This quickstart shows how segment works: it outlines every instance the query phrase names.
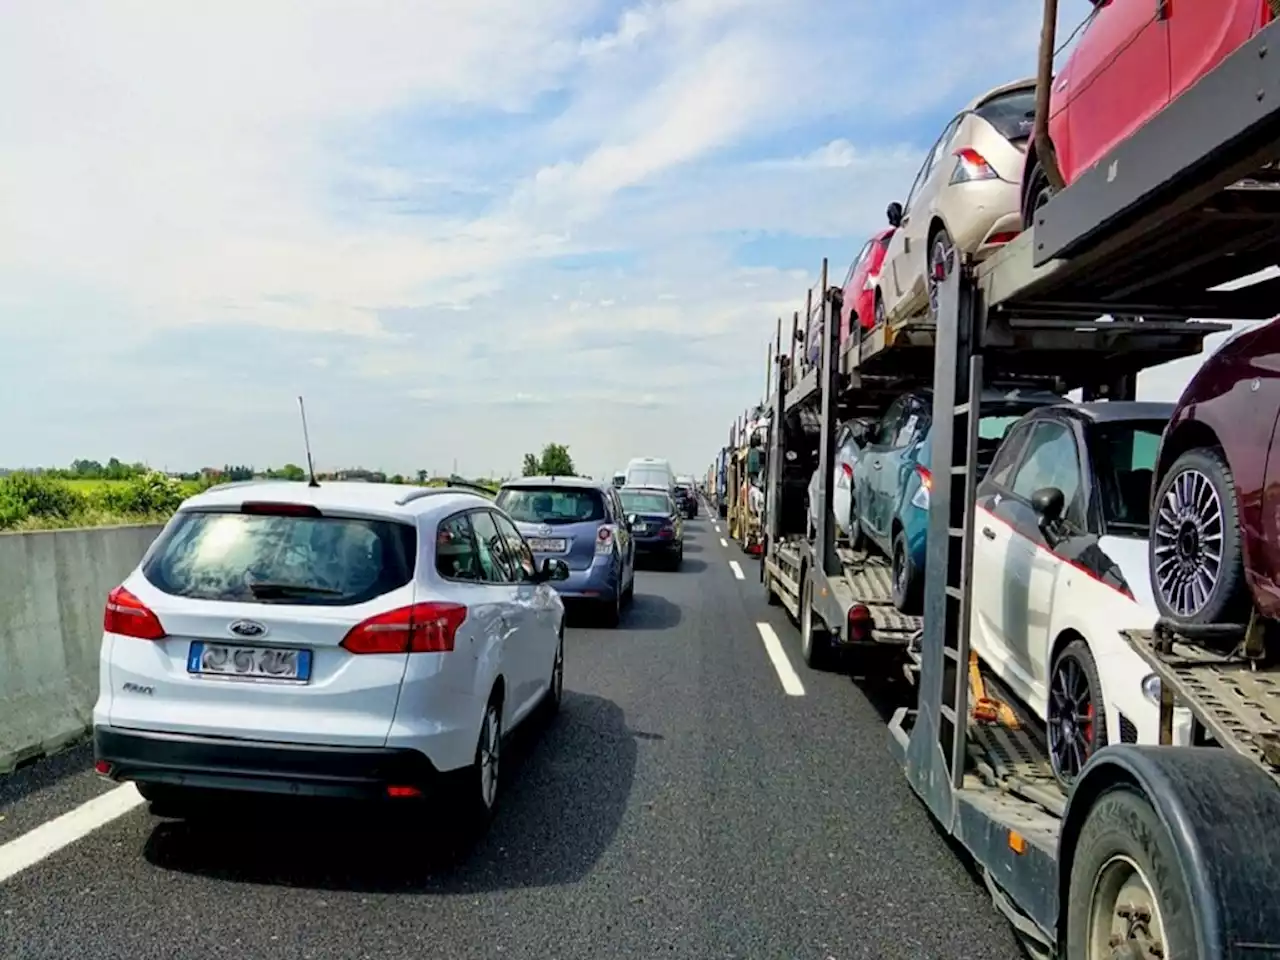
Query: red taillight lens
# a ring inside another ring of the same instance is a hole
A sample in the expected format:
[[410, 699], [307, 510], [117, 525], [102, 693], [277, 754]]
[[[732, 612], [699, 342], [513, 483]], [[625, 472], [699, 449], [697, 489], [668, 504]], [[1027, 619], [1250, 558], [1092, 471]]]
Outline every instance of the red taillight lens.
[[319, 517], [323, 515], [314, 505], [304, 504], [257, 501], [250, 501], [242, 504], [240, 513], [254, 515]]
[[915, 469], [920, 479], [922, 486], [931, 492], [933, 484], [931, 471], [927, 468], [918, 464]]
[[606, 554], [612, 552], [613, 544], [614, 532], [612, 528], [607, 526], [601, 526], [597, 532], [597, 537], [595, 545], [595, 550], [597, 554]]
[[343, 639], [341, 646], [354, 654], [433, 653], [449, 652], [454, 649], [456, 633], [468, 614], [465, 605], [443, 602], [415, 604], [369, 618], [351, 629]]
[[841, 469], [845, 478], [851, 480], [853, 476], [854, 472], [852, 465], [845, 463], [841, 463]]
[[123, 586], [119, 586], [109, 593], [104, 614], [104, 631], [113, 634], [154, 641], [164, 638], [167, 634], [156, 614]]
[[1007, 244], [1019, 236], [1018, 232], [1009, 231], [1011, 232], [1000, 232], [993, 234], [986, 239], [986, 245], [994, 245]]
[[855, 603], [850, 608], [847, 615], [848, 634], [851, 641], [860, 641], [865, 640], [869, 637], [873, 624], [872, 614], [868, 607], [860, 603]]
[[981, 154], [969, 147], [963, 147], [954, 151], [957, 162], [950, 179], [950, 184], [996, 179], [998, 175]]

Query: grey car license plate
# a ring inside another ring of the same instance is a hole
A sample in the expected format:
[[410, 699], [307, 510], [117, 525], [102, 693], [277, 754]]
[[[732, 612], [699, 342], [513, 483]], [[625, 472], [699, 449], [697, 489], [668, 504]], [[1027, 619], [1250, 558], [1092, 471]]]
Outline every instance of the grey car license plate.
[[567, 548], [567, 541], [564, 539], [545, 539], [536, 538], [528, 540], [531, 551], [541, 553], [563, 553]]

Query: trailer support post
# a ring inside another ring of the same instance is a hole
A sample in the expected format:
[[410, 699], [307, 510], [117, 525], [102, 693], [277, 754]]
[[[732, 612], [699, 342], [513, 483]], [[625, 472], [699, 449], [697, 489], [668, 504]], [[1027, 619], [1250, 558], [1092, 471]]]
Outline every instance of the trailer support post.
[[[819, 510], [817, 520], [817, 541], [815, 545], [823, 571], [828, 577], [842, 573], [841, 562], [836, 549], [833, 516], [833, 468], [836, 454], [835, 441], [836, 432], [835, 419], [837, 415], [839, 326], [831, 319], [840, 315], [842, 293], [837, 289], [827, 290], [827, 263], [824, 259], [822, 273], [822, 303], [823, 319], [820, 364], [821, 387], [820, 408], [821, 424], [818, 472]], [[830, 629], [841, 629], [841, 624], [827, 624]]]

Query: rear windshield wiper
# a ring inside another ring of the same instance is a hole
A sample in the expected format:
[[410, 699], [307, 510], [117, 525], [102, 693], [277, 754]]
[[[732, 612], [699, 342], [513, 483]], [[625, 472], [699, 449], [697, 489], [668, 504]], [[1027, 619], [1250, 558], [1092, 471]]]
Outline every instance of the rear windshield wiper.
[[298, 583], [276, 582], [251, 582], [246, 585], [255, 598], [266, 599], [292, 597], [325, 596], [340, 596], [342, 591], [323, 587]]

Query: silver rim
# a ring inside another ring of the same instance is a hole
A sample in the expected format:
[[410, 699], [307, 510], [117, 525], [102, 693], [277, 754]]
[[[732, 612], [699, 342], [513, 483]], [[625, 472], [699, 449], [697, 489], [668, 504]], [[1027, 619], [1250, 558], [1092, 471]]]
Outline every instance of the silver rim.
[[1141, 868], [1129, 856], [1118, 854], [1107, 861], [1095, 877], [1090, 902], [1087, 954], [1089, 960], [1108, 960], [1121, 956], [1135, 960], [1165, 960], [1165, 937], [1158, 905], [1150, 884]]
[[1177, 475], [1159, 504], [1153, 535], [1157, 582], [1162, 598], [1170, 609], [1180, 617], [1191, 618], [1206, 606], [1216, 587], [1222, 566], [1224, 531], [1224, 512], [1217, 491], [1208, 477], [1197, 469], [1187, 469]]
[[907, 571], [904, 545], [900, 542], [894, 549], [893, 566], [893, 580], [898, 593], [899, 599], [906, 598]]
[[936, 236], [930, 248], [928, 271], [929, 285], [929, 296], [931, 308], [936, 315], [938, 307], [938, 288], [941, 282], [947, 278], [954, 268], [955, 255], [953, 246], [948, 235], [944, 232]]
[[553, 669], [552, 688], [552, 694], [556, 702], [560, 701], [562, 697], [563, 687], [563, 671], [564, 667], [563, 658], [563, 641], [561, 640], [558, 645]]
[[499, 767], [501, 744], [501, 721], [497, 704], [491, 704], [487, 709], [483, 721], [480, 740], [479, 760], [482, 800], [486, 808], [492, 808], [496, 800], [499, 780]]

